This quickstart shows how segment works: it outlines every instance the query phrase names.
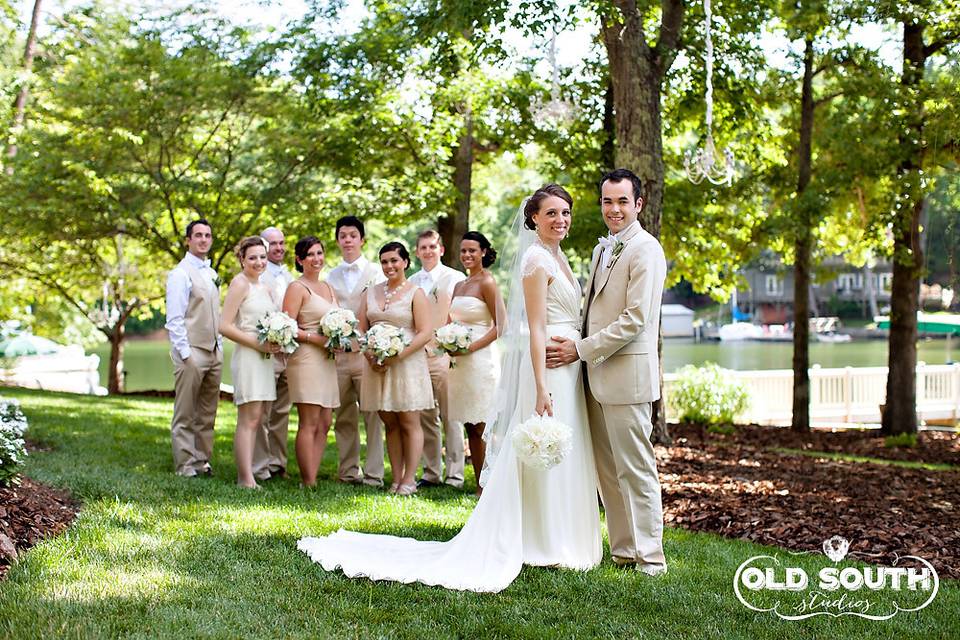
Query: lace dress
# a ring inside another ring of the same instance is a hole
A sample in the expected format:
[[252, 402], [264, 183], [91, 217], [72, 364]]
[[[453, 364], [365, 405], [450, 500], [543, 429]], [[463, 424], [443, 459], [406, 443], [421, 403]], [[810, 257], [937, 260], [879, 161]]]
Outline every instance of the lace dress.
[[[383, 374], [373, 370], [365, 359], [360, 395], [360, 411], [377, 411], [400, 412], [432, 409], [435, 405], [425, 349], [420, 350], [389, 366]], [[413, 312], [413, 297], [418, 288], [409, 284], [407, 291], [389, 303], [386, 309], [381, 309], [374, 293], [374, 286], [368, 287], [366, 297], [368, 326], [383, 323], [387, 323], [400, 328], [409, 340], [415, 336]]]

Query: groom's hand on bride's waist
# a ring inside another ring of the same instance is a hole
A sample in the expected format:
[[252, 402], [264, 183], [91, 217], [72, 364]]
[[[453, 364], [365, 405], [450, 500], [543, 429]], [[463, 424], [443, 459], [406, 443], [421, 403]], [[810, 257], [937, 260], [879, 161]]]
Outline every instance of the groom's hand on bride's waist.
[[576, 342], [568, 338], [557, 336], [551, 336], [551, 341], [546, 344], [546, 363], [548, 368], [556, 368], [570, 364], [579, 360], [579, 356], [576, 346]]

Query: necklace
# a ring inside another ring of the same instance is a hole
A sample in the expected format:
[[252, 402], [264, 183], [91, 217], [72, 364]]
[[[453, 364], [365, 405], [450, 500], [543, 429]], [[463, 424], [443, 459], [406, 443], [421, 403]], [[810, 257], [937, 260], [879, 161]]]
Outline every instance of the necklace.
[[560, 250], [559, 245], [554, 246], [544, 243], [538, 235], [535, 239], [535, 242], [548, 251], [552, 255], [556, 258], [559, 254]]
[[385, 283], [384, 292], [384, 310], [388, 307], [393, 297], [402, 290], [406, 288], [408, 281], [404, 281], [401, 285], [391, 291]]

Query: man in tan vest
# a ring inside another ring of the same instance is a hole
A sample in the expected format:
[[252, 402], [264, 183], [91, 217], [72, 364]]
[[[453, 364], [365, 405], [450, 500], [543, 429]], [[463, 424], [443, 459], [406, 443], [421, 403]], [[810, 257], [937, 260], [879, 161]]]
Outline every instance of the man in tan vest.
[[182, 476], [212, 475], [211, 461], [216, 414], [218, 406], [223, 358], [222, 342], [219, 334], [220, 306], [219, 277], [206, 257], [212, 244], [212, 227], [204, 218], [191, 222], [186, 229], [187, 254], [177, 266], [169, 272], [166, 285], [166, 326], [171, 344], [171, 356], [174, 365], [175, 393], [171, 430], [175, 472]]
[[[276, 353], [273, 358], [276, 390], [276, 400], [270, 402], [264, 407], [262, 424], [256, 435], [254, 446], [252, 470], [254, 477], [258, 480], [286, 477], [289, 416], [291, 407], [286, 371], [286, 355]], [[266, 284], [278, 306], [281, 307], [287, 287], [294, 279], [284, 262], [285, 252], [285, 237], [282, 231], [275, 227], [268, 227], [261, 232], [261, 237], [268, 243], [267, 256], [267, 268], [261, 276], [261, 283]]]
[[[336, 354], [340, 402], [334, 427], [338, 451], [338, 479], [342, 482], [382, 487], [384, 472], [384, 441], [382, 433], [382, 422], [376, 412], [364, 412], [367, 453], [362, 475], [360, 470], [359, 399], [364, 357], [360, 352]], [[359, 314], [360, 303], [367, 287], [385, 281], [380, 264], [368, 261], [361, 252], [364, 241], [364, 225], [356, 216], [344, 216], [336, 222], [336, 239], [344, 261], [332, 270], [327, 278], [340, 306]]]
[[605, 175], [600, 182], [602, 216], [610, 233], [595, 247], [582, 316], [582, 339], [576, 342], [555, 336], [547, 351], [548, 366], [555, 367], [582, 359], [585, 364], [585, 388], [600, 493], [605, 509], [613, 561], [620, 565], [631, 565], [651, 576], [667, 572], [662, 543], [663, 520], [660, 488], [654, 451], [650, 439], [652, 431], [652, 402], [660, 398], [658, 343], [660, 308], [667, 264], [660, 243], [641, 227], [637, 217], [643, 206], [641, 179], [627, 169], [619, 169]]
[[[445, 354], [437, 355], [438, 345], [432, 339], [426, 346], [430, 376], [436, 405], [433, 409], [420, 412], [424, 441], [423, 454], [423, 472], [418, 487], [438, 486], [442, 482], [461, 489], [464, 482], [465, 453], [462, 427], [458, 424], [451, 424], [447, 416], [447, 382], [451, 359]], [[427, 229], [417, 236], [416, 253], [423, 269], [411, 276], [410, 281], [426, 293], [431, 310], [433, 328], [437, 329], [447, 323], [448, 315], [454, 286], [465, 279], [464, 273], [443, 264], [440, 258], [445, 254], [441, 237], [435, 229]], [[441, 457], [445, 466], [442, 476]]]

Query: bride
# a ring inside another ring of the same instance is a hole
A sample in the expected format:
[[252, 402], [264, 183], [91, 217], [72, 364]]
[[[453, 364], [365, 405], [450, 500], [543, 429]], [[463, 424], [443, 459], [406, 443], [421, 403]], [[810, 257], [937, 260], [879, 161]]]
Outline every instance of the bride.
[[[340, 530], [326, 537], [304, 537], [296, 545], [329, 572], [341, 567], [346, 576], [411, 583], [415, 582], [477, 592], [499, 592], [515, 579], [524, 564], [586, 570], [600, 563], [602, 551], [595, 469], [579, 363], [548, 370], [545, 353], [547, 336], [579, 337], [580, 287], [559, 247], [570, 228], [573, 199], [560, 185], [547, 184], [525, 200], [515, 222], [512, 240], [518, 243], [510, 284], [509, 308], [501, 341], [504, 358], [493, 413], [488, 422], [486, 467], [481, 475], [484, 491], [462, 531], [445, 543]], [[509, 435], [510, 429], [534, 414], [550, 414], [573, 429], [572, 450], [560, 464], [544, 472], [524, 465], [515, 456]]]

